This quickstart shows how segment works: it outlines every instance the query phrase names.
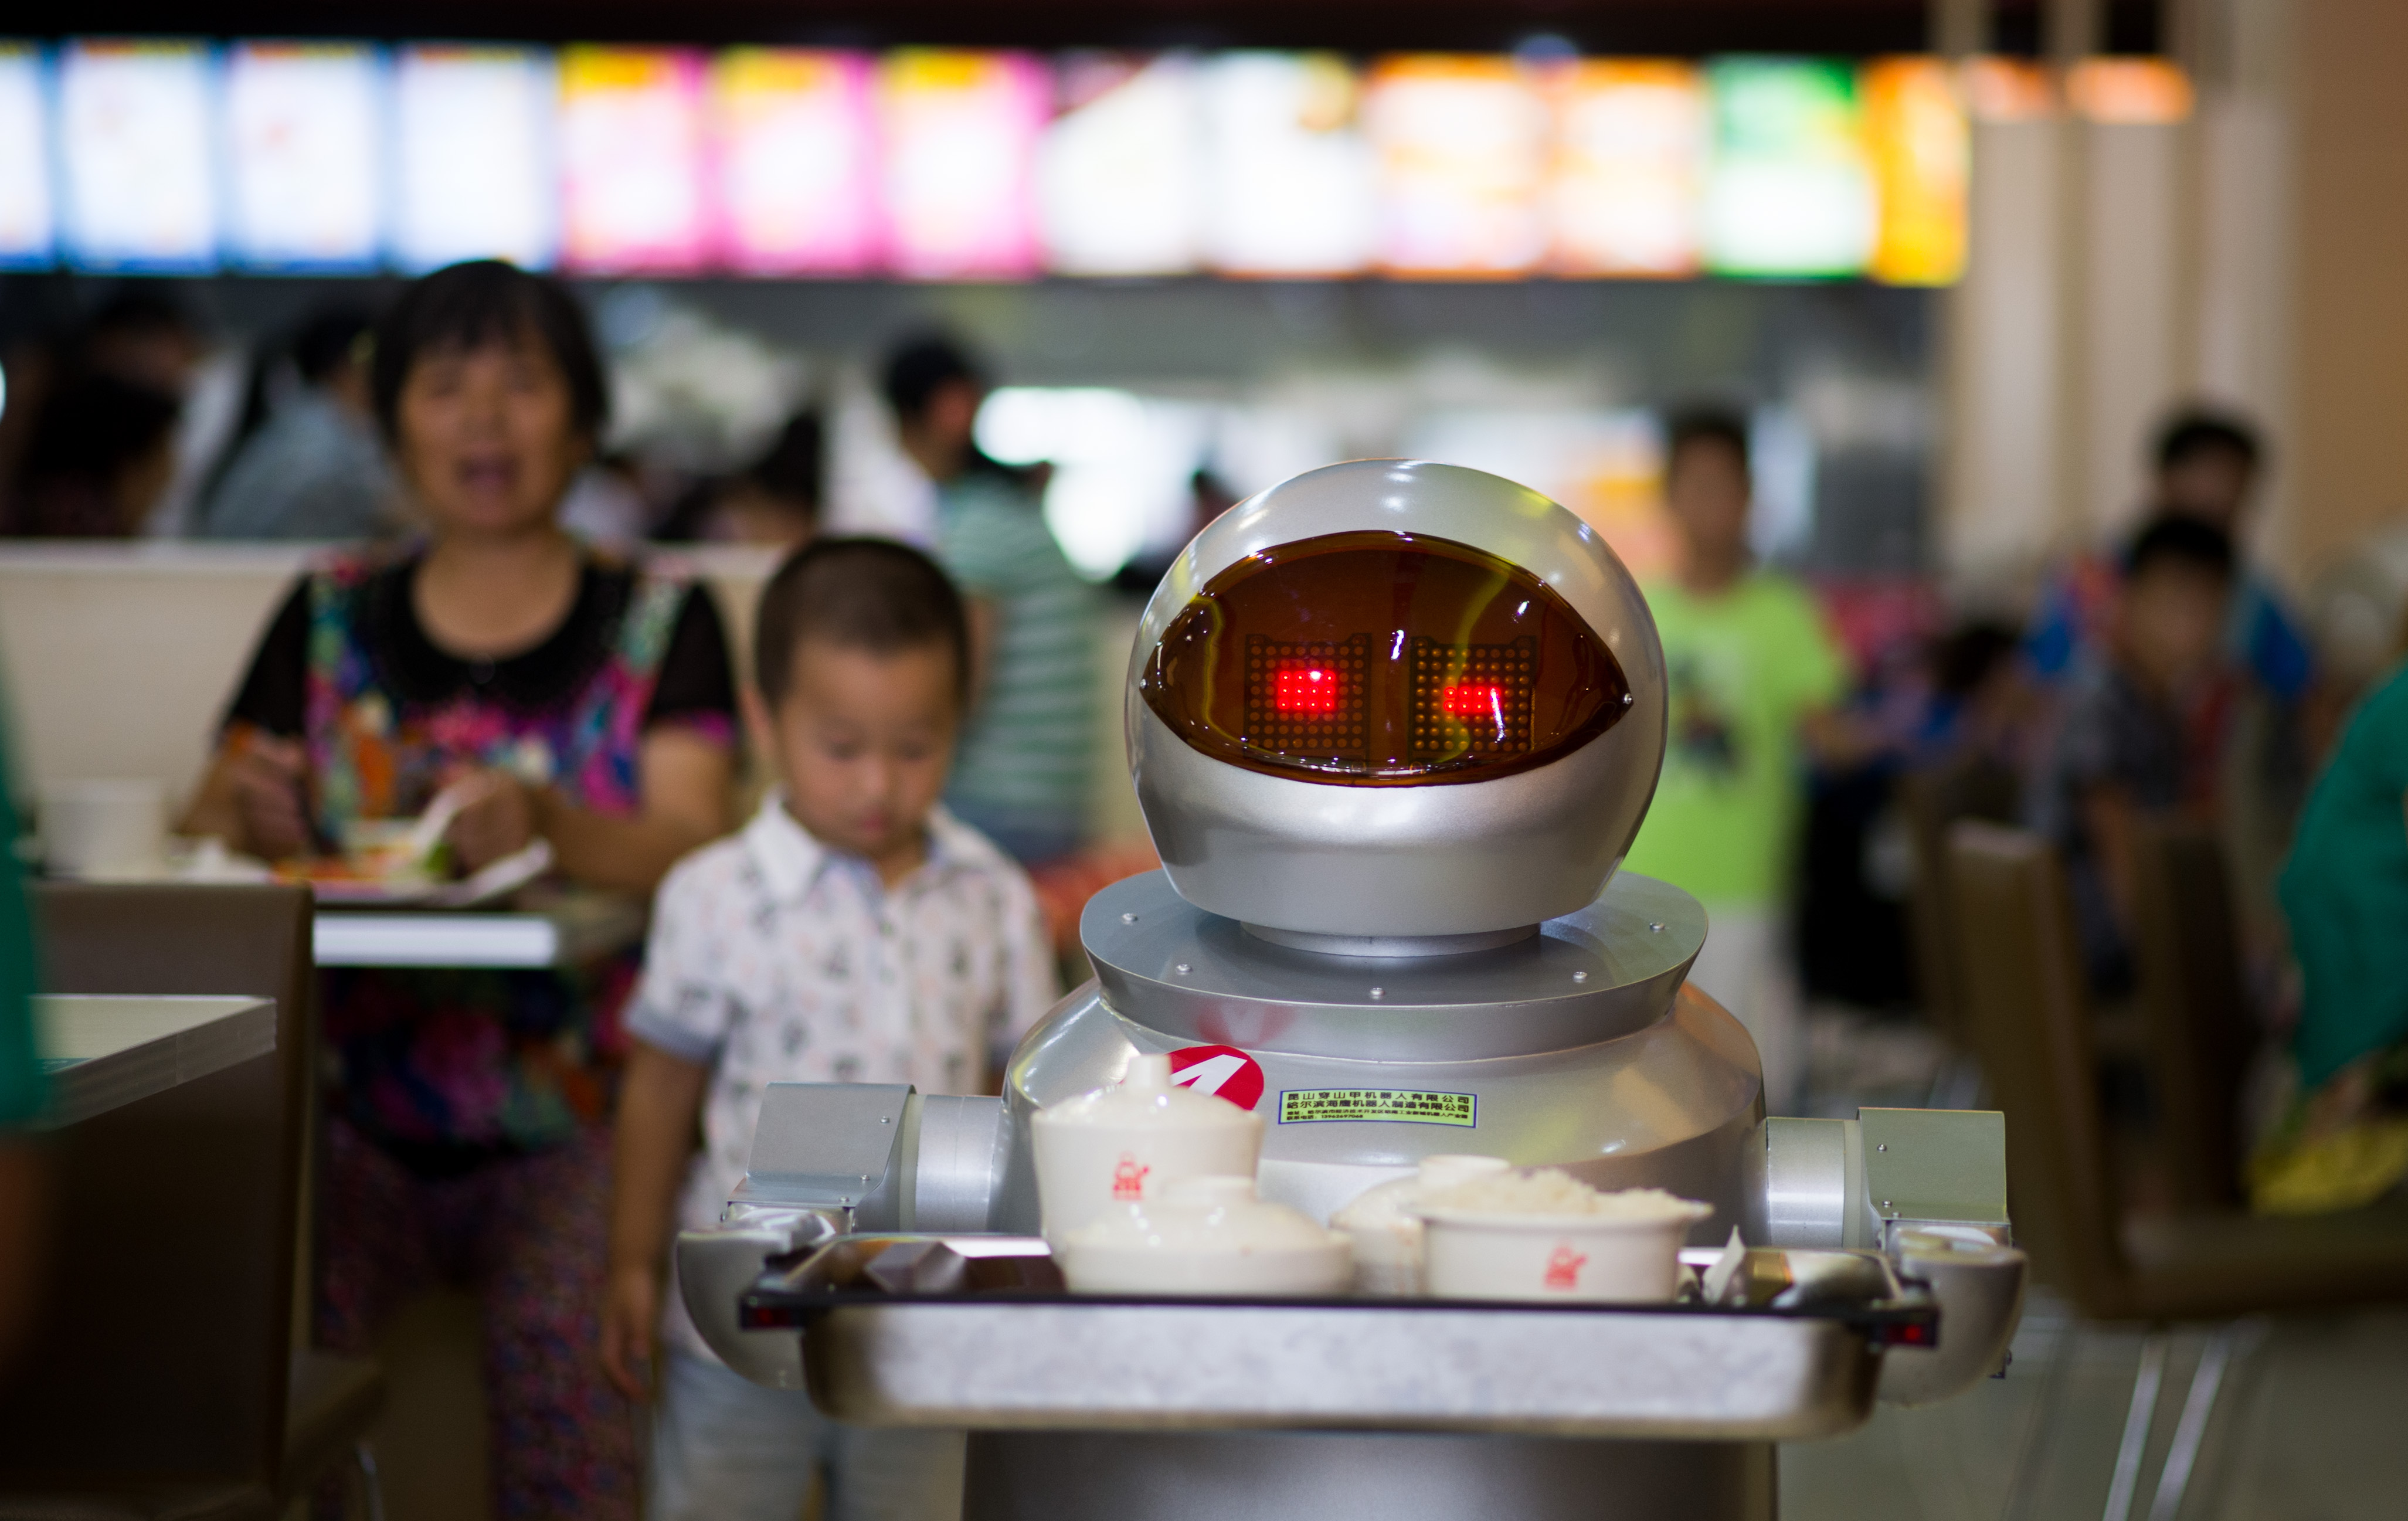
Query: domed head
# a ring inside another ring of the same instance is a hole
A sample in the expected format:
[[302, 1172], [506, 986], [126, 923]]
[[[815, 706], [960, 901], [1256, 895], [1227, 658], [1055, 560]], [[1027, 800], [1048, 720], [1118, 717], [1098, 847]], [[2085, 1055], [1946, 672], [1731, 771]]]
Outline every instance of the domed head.
[[1651, 798], [1664, 752], [1666, 695], [1662, 651], [1644, 600], [1621, 563], [1587, 525], [1541, 495], [1483, 471], [1421, 462], [1363, 460], [1306, 472], [1240, 503], [1200, 534], [1168, 570], [1144, 612], [1128, 675], [1126, 732], [1139, 798], [1174, 888], [1194, 905], [1264, 928], [1306, 936], [1397, 937], [1475, 936], [1531, 926], [1586, 906], [1620, 862]]

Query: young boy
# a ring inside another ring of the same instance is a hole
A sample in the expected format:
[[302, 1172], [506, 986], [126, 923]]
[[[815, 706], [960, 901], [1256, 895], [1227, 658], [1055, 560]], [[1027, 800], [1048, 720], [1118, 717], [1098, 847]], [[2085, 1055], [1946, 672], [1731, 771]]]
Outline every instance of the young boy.
[[1769, 1112], [1791, 1114], [1802, 1096], [1805, 1051], [1794, 959], [1785, 941], [1789, 870], [1803, 789], [1803, 747], [1839, 756], [1854, 744], [1852, 730], [1831, 709], [1844, 694], [1848, 669], [1811, 595], [1792, 579], [1752, 565], [1748, 535], [1752, 488], [1745, 423], [1725, 410], [1699, 409], [1674, 417], [1668, 427], [1665, 500], [1680, 549], [1674, 575], [1644, 588], [1664, 646], [1669, 680], [1669, 732], [1659, 787], [1626, 863], [1632, 870], [1670, 881], [1703, 901], [1711, 931], [1690, 977], [1746, 1026], [1759, 1049]]
[[744, 694], [747, 722], [780, 783], [746, 829], [681, 862], [660, 888], [644, 974], [626, 1020], [633, 1041], [619, 1112], [603, 1356], [615, 1383], [640, 1399], [650, 1374], [657, 1402], [647, 1510], [655, 1521], [793, 1521], [815, 1473], [827, 1479], [829, 1521], [915, 1521], [958, 1514], [962, 1451], [958, 1436], [842, 1428], [819, 1417], [805, 1394], [757, 1387], [717, 1362], [662, 1281], [671, 1229], [711, 1227], [745, 1168], [765, 1084], [781, 1081], [910, 1083], [935, 1094], [991, 1091], [1000, 1056], [1054, 999], [1055, 977], [1028, 882], [991, 843], [938, 808], [966, 698], [968, 633], [962, 599], [939, 568], [917, 552], [891, 541], [822, 539], [790, 558], [764, 588], [756, 627], [756, 689]]
[[2029, 823], [2063, 849], [2091, 980], [2102, 994], [2127, 991], [2132, 977], [2124, 930], [2129, 922], [2132, 829], [2142, 813], [2206, 807], [2214, 799], [2224, 726], [2234, 687], [2224, 638], [2235, 570], [2233, 548], [2223, 533], [2196, 518], [2169, 514], [2148, 524], [2125, 556], [2121, 587], [2099, 658], [2080, 667], [2028, 801]]

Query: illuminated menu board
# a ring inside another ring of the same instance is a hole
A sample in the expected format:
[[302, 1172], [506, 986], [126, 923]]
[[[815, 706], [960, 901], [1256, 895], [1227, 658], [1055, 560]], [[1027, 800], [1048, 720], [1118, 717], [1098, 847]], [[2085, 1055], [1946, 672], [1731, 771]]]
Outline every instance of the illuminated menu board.
[[2160, 59], [2091, 59], [2058, 74], [2009, 60], [1726, 58], [1709, 61], [1433, 54], [1391, 55], [1363, 72], [1336, 53], [1073, 51], [1052, 59], [998, 50], [407, 46], [108, 40], [0, 44], [0, 265], [139, 271], [413, 272], [480, 256], [577, 273], [962, 280], [1216, 274], [1240, 278], [1868, 277], [1893, 284], [1944, 285], [1965, 264], [1970, 118], [2076, 115], [2118, 124], [2179, 122], [2194, 108], [2187, 77]]
[[365, 47], [246, 43], [229, 50], [223, 82], [227, 195], [227, 251], [233, 263], [252, 268], [355, 272], [376, 268], [382, 257], [380, 70], [376, 52]]
[[54, 210], [50, 193], [45, 70], [39, 51], [27, 45], [0, 45], [0, 269], [39, 267], [49, 265], [55, 253]]
[[429, 46], [403, 50], [394, 69], [394, 259], [404, 270], [425, 270], [465, 259], [501, 257], [536, 269], [552, 265], [558, 243], [558, 190], [552, 143], [559, 84], [553, 58], [538, 50]]
[[877, 233], [869, 96], [870, 60], [864, 54], [824, 50], [747, 48], [722, 52], [712, 67], [709, 95], [720, 258], [727, 268], [754, 275], [843, 275], [866, 272], [874, 266]]
[[1695, 273], [1698, 261], [1698, 211], [1708, 146], [1709, 116], [1704, 86], [1696, 67], [1681, 62], [1640, 61], [1584, 61], [1562, 69], [1554, 82], [1556, 116], [1552, 268], [1571, 275], [1674, 277]]
[[1841, 275], [1862, 271], [1873, 251], [1878, 218], [1873, 181], [1866, 156], [1854, 73], [1842, 64], [1815, 61], [1742, 58], [1714, 61], [1708, 67], [1713, 126], [1712, 157], [1703, 208], [1703, 262], [1714, 273], [1766, 276]]
[[1552, 122], [1534, 77], [1510, 58], [1426, 54], [1384, 60], [1372, 72], [1365, 114], [1378, 165], [1378, 264], [1392, 274], [1449, 276], [1508, 275], [1532, 270], [1547, 249], [1545, 189]]
[[67, 44], [58, 56], [57, 111], [64, 249], [69, 261], [85, 269], [194, 273], [214, 269], [219, 253], [213, 167], [210, 62], [207, 50], [196, 43], [88, 41]]
[[1869, 271], [1877, 280], [1896, 284], [1940, 285], [1954, 282], [1963, 273], [1968, 237], [1969, 128], [1955, 73], [1946, 64], [1933, 59], [1899, 57], [1869, 65], [1860, 78], [1868, 142], [1878, 190], [1879, 223]]
[[1046, 267], [1070, 275], [1159, 275], [1187, 272], [1197, 265], [1203, 194], [1202, 115], [1193, 60], [1178, 53], [1153, 58], [1086, 54], [1065, 59], [1055, 71], [1062, 109], [1040, 140], [1037, 168], [1038, 215]]
[[1335, 54], [1235, 52], [1213, 57], [1200, 68], [1207, 153], [1204, 240], [1207, 264], [1225, 274], [1268, 277], [1316, 277], [1354, 273], [1370, 264], [1375, 232], [1372, 155], [1358, 125], [1358, 85], [1353, 66]]
[[1045, 65], [1024, 53], [906, 49], [885, 57], [878, 71], [876, 95], [880, 142], [880, 187], [884, 214], [884, 260], [888, 272], [910, 279], [1008, 279], [1032, 276], [1039, 267], [1030, 178], [1037, 138], [1051, 110]]
[[574, 46], [561, 58], [559, 136], [562, 203], [561, 255], [566, 267], [580, 273], [695, 273], [707, 265], [702, 86], [705, 62], [700, 53], [679, 50]]

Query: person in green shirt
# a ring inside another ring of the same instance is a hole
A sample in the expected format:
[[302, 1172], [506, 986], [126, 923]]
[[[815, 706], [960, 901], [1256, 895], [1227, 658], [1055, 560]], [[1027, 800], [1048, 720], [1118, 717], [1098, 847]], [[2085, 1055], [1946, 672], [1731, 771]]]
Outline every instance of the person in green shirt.
[[[31, 999], [37, 984], [34, 939], [19, 867], [11, 851], [0, 863], [0, 1370], [5, 1369], [25, 1327], [30, 1313], [39, 1259], [45, 1174], [41, 1152], [27, 1131], [44, 1108], [45, 1089], [32, 1030]], [[17, 834], [14, 796], [9, 783], [7, 738], [0, 733], [0, 842], [13, 843]]]
[[1847, 665], [1809, 591], [1791, 579], [1752, 564], [1747, 536], [1752, 492], [1745, 423], [1726, 410], [1701, 409], [1669, 419], [1664, 496], [1679, 549], [1674, 573], [1644, 587], [1665, 652], [1670, 686], [1666, 755], [1654, 801], [1624, 865], [1686, 889], [1707, 907], [1711, 930], [1689, 979], [1736, 1015], [1755, 1038], [1763, 1066], [1768, 1111], [1789, 1112], [1803, 1096], [1804, 1051], [1799, 993], [1784, 912], [1808, 751], [1836, 761], [1861, 749], [1835, 707], [1848, 685]]
[[1097, 736], [1099, 593], [1068, 565], [1023, 476], [984, 456], [974, 443], [973, 425], [987, 387], [979, 368], [949, 339], [931, 337], [903, 346], [889, 359], [882, 381], [903, 450], [939, 488], [936, 556], [967, 597], [971, 640], [972, 702], [944, 799], [948, 809], [1029, 868], [1069, 854], [1082, 842]]
[[2302, 1003], [2292, 1043], [2299, 1096], [2272, 1129], [2248, 1168], [2252, 1203], [2262, 1212], [2303, 1213], [2349, 1209], [2372, 1202], [2408, 1179], [2408, 665], [2402, 665], [2358, 705], [2304, 805], [2277, 889], [2302, 978]]

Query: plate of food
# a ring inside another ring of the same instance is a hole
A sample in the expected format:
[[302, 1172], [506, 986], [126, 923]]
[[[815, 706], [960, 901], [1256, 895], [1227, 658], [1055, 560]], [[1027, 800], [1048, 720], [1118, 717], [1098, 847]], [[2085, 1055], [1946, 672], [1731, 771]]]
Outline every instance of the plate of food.
[[308, 883], [319, 902], [337, 905], [380, 906], [470, 907], [497, 899], [540, 878], [553, 864], [551, 845], [541, 839], [469, 874], [460, 875], [456, 856], [445, 834], [465, 800], [455, 789], [446, 788], [419, 818], [354, 820], [342, 826], [339, 854], [280, 862], [274, 869], [279, 880]]

